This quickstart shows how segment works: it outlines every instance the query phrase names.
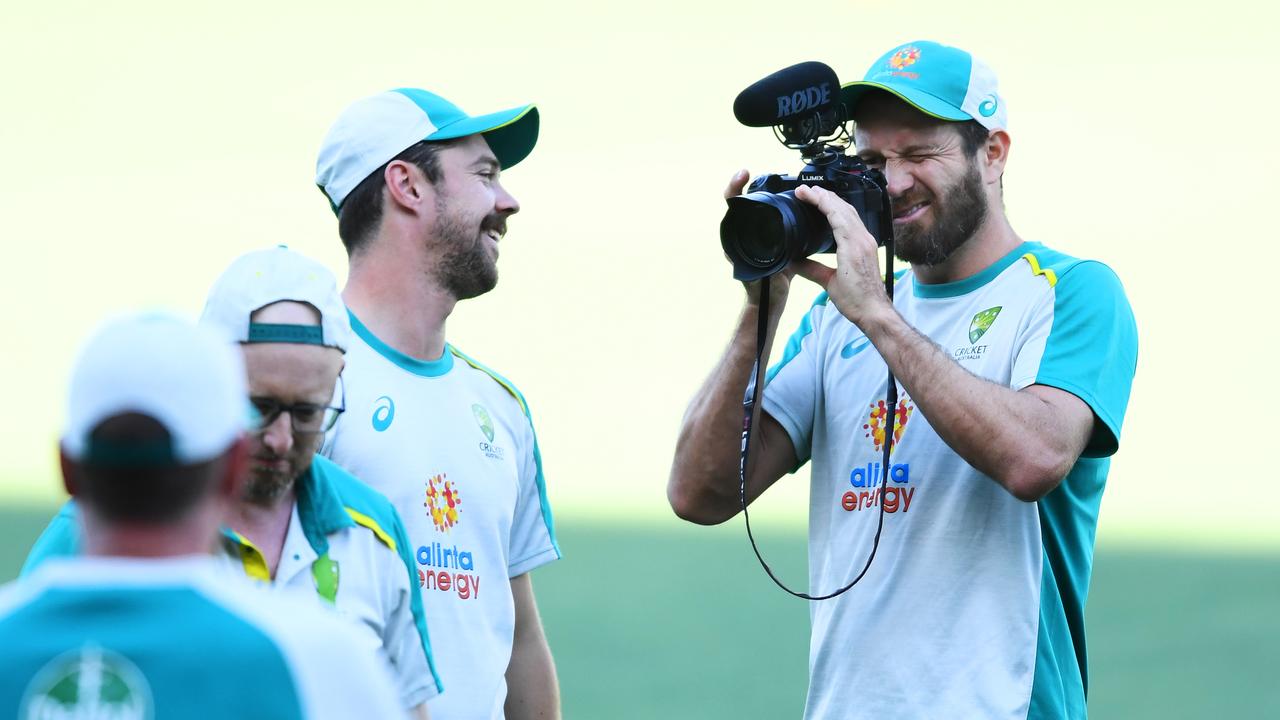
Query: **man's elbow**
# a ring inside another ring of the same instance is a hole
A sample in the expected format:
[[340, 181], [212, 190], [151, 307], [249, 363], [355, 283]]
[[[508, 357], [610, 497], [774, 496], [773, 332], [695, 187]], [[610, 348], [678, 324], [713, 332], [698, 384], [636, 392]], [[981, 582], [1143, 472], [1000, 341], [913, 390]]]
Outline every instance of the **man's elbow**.
[[690, 489], [687, 483], [680, 483], [674, 472], [667, 488], [667, 499], [676, 516], [685, 521], [701, 525], [716, 525], [724, 522], [736, 515], [736, 509], [722, 498], [711, 497], [707, 492]]
[[1029, 503], [1038, 501], [1056, 489], [1069, 472], [1072, 464], [1063, 458], [1057, 458], [1045, 454], [1032, 457], [1010, 464], [997, 480], [1003, 486], [1018, 500]]

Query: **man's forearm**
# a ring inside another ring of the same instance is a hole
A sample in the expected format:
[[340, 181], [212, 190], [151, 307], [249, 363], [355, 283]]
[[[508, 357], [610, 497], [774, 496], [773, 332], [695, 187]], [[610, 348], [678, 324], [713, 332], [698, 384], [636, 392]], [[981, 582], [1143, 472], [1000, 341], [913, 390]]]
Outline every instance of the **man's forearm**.
[[[667, 496], [677, 514], [690, 521], [708, 524], [726, 520], [736, 512], [739, 504], [737, 479], [743, 414], [743, 400], [755, 361], [759, 306], [748, 303], [740, 316], [733, 336], [725, 353], [694, 397], [684, 417], [677, 441]], [[762, 365], [767, 365], [769, 349], [779, 321], [780, 312], [772, 312]], [[761, 433], [755, 433], [752, 440], [762, 446]], [[753, 422], [758, 423], [761, 409], [757, 406]]]
[[1033, 501], [1049, 491], [1068, 471], [1081, 450], [1050, 405], [1033, 393], [1019, 392], [975, 376], [953, 361], [941, 348], [908, 324], [892, 307], [864, 322], [862, 327], [901, 384], [941, 438], [969, 464], [995, 480], [1020, 499]]

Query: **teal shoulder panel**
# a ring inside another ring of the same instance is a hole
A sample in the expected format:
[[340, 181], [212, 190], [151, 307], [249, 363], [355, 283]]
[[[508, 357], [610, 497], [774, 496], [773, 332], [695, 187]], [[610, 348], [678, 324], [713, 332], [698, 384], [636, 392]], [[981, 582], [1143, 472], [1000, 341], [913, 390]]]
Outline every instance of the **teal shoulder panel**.
[[[814, 331], [813, 319], [815, 308], [828, 306], [829, 300], [829, 294], [823, 290], [815, 299], [811, 305], [810, 310], [805, 313], [796, 331], [792, 334], [784, 348], [783, 357], [766, 372], [766, 385], [790, 362], [800, 353], [804, 339]], [[896, 278], [902, 275], [895, 274]]]
[[[287, 660], [275, 643], [259, 629], [193, 590], [184, 588], [107, 588], [47, 589], [0, 620], [0, 642], [5, 648], [5, 672], [0, 674], [0, 706], [16, 712], [23, 703], [41, 702], [47, 695], [61, 701], [59, 717], [121, 717], [111, 710], [149, 705], [155, 718], [235, 718], [245, 720], [290, 720], [303, 718], [302, 702]], [[80, 668], [92, 668], [101, 691], [94, 706], [75, 696], [73, 674]]]
[[1119, 279], [1109, 267], [1096, 261], [1079, 260], [1040, 247], [1033, 252], [1043, 273], [1055, 275], [1053, 321], [1035, 381], [1071, 392], [1088, 404], [1099, 420], [1084, 453], [1088, 457], [1106, 457], [1118, 450], [1121, 429], [1137, 364], [1138, 338], [1135, 318]]
[[26, 576], [49, 558], [64, 557], [78, 555], [81, 549], [81, 532], [74, 500], [68, 500], [55, 515], [30, 550], [19, 575]]
[[[312, 474], [330, 491], [350, 522], [370, 530], [383, 542], [395, 550], [405, 568], [409, 581], [411, 609], [424, 651], [438, 692], [443, 692], [443, 686], [437, 670], [430, 642], [421, 593], [416, 591], [420, 584], [413, 548], [402, 520], [392, 503], [382, 494], [327, 458], [318, 455], [313, 459]], [[351, 512], [359, 514], [362, 518], [351, 518]], [[374, 527], [366, 523], [365, 519], [373, 523]]]
[[1037, 503], [1043, 551], [1043, 567], [1040, 594], [1040, 626], [1032, 702], [1033, 712], [1038, 706], [1043, 714], [1032, 713], [1031, 717], [1061, 718], [1084, 718], [1088, 681], [1084, 605], [1089, 591], [1098, 514], [1110, 462], [1108, 458], [1081, 458], [1060, 485]]
[[543, 519], [553, 548], [558, 559], [563, 556], [556, 536], [554, 522], [547, 494], [542, 460], [536, 431], [528, 404], [520, 391], [506, 378], [449, 344], [447, 350], [461, 359], [467, 364], [489, 376], [515, 398], [529, 423], [533, 438], [533, 454], [536, 471], [536, 480]]

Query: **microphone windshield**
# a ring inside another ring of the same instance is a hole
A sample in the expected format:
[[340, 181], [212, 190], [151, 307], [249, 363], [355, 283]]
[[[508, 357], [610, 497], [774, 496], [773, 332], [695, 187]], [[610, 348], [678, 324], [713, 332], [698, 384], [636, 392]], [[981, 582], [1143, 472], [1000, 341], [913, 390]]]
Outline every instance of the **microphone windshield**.
[[828, 110], [840, 101], [840, 85], [836, 74], [832, 68], [821, 62], [810, 61], [794, 65], [767, 76], [742, 91], [735, 100], [733, 109], [736, 119], [744, 125], [752, 127], [766, 127], [788, 123], [794, 120]]

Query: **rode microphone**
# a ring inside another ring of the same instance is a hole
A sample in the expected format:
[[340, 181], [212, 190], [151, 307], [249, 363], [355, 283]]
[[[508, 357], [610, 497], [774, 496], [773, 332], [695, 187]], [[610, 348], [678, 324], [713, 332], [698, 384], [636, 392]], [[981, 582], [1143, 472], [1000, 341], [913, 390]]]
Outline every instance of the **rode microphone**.
[[733, 111], [737, 121], [749, 127], [776, 127], [787, 145], [802, 146], [814, 143], [821, 137], [835, 133], [845, 122], [845, 114], [840, 101], [840, 83], [833, 69], [821, 62], [811, 61], [797, 64], [774, 73], [756, 82], [741, 92], [734, 101]]

